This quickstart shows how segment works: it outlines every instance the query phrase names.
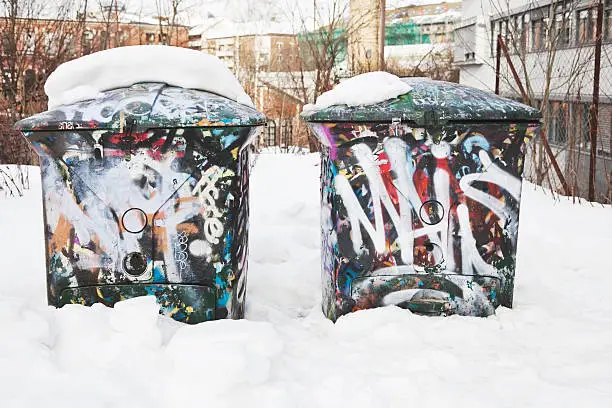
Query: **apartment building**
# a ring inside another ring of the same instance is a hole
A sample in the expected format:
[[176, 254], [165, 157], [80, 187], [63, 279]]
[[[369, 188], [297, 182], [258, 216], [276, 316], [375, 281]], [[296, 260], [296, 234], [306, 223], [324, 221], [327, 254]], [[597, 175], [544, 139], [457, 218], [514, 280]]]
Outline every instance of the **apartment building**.
[[401, 19], [405, 20], [417, 16], [440, 14], [452, 11], [460, 12], [462, 7], [462, 1], [452, 1], [448, 2], [442, 1], [435, 3], [436, 2], [421, 4], [417, 1], [408, 1], [406, 5], [395, 7], [389, 10], [389, 6], [393, 5], [393, 1], [387, 1], [387, 11], [386, 13], [388, 21], [392, 20]]
[[[117, 18], [101, 18], [99, 14], [90, 13], [84, 20], [81, 15], [74, 19], [61, 20], [25, 18], [12, 19], [0, 17], [0, 65], [2, 86], [4, 90], [15, 75], [24, 84], [37, 75], [48, 75], [48, 70], [65, 61], [105, 49], [123, 46], [153, 44], [162, 44], [180, 46], [186, 46], [188, 38], [188, 27], [180, 25], [169, 25], [166, 21], [161, 24], [152, 19], [144, 20], [128, 14], [111, 14]], [[10, 29], [14, 23], [15, 29]], [[20, 72], [13, 72], [17, 68]]]
[[[455, 42], [454, 61], [460, 72], [460, 83], [494, 91], [496, 79], [497, 36], [501, 36], [508, 49], [511, 59], [524, 86], [529, 90], [533, 105], [540, 107], [547, 117], [546, 129], [548, 141], [559, 156], [559, 160], [566, 168], [578, 166], [576, 184], [580, 187], [585, 185], [590, 153], [589, 118], [593, 95], [593, 81], [595, 69], [595, 52], [597, 0], [557, 1], [511, 0], [502, 8], [492, 6], [491, 2], [483, 0], [463, 0], [462, 17], [455, 28]], [[612, 154], [612, 0], [603, 0], [603, 21], [600, 75], [597, 153], [597, 187], [599, 194], [611, 196]], [[517, 99], [522, 98], [503, 55], [500, 61], [500, 93], [504, 96]], [[546, 92], [549, 96], [548, 106], [543, 106]]]
[[213, 18], [190, 30], [188, 44], [190, 48], [206, 52], [216, 56], [224, 62], [235, 74], [242, 70], [255, 70], [265, 72], [287, 72], [299, 70], [299, 54], [298, 39], [287, 24], [268, 22], [237, 23], [223, 18]]

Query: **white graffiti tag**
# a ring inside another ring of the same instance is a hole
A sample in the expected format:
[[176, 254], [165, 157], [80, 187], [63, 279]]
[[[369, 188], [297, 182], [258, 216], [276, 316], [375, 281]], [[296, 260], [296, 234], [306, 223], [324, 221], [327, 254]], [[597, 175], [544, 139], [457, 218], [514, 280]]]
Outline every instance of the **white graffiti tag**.
[[222, 212], [217, 208], [216, 201], [219, 196], [219, 191], [216, 184], [222, 174], [222, 170], [217, 166], [213, 166], [202, 172], [201, 178], [194, 188], [192, 194], [198, 197], [204, 212], [205, 222], [204, 231], [205, 237], [210, 244], [219, 244], [219, 238], [223, 235], [223, 224], [221, 220]]
[[181, 270], [186, 269], [187, 265], [188, 255], [187, 251], [188, 245], [188, 238], [186, 233], [182, 231], [178, 231], [177, 236], [177, 241], [174, 249], [175, 259]]
[[[382, 143], [395, 177], [394, 184], [398, 192], [399, 212], [394, 205], [385, 185], [373, 152], [366, 144], [358, 144], [351, 148], [367, 180], [372, 201], [373, 223], [364, 211], [347, 177], [341, 173], [334, 177], [334, 186], [343, 201], [351, 228], [351, 237], [354, 250], [360, 254], [363, 250], [362, 226], [369, 236], [377, 253], [382, 255], [387, 250], [382, 208], [384, 208], [397, 232], [402, 262], [408, 265], [413, 264], [414, 244], [415, 238], [427, 236], [429, 241], [442, 249], [438, 254], [433, 254], [436, 263], [444, 261], [446, 270], [454, 272], [457, 268], [454, 261], [452, 241], [449, 237], [449, 217], [451, 204], [450, 191], [450, 176], [446, 170], [436, 167], [432, 178], [436, 199], [444, 207], [444, 216], [436, 223], [431, 223], [427, 214], [420, 211], [423, 203], [413, 182], [415, 169], [405, 142], [398, 138], [389, 138]], [[481, 150], [478, 155], [485, 169], [482, 173], [464, 176], [459, 184], [467, 197], [487, 207], [497, 215], [503, 224], [510, 216], [503, 202], [496, 198], [471, 186], [475, 180], [498, 184], [517, 200], [520, 196], [520, 180], [504, 171], [491, 161], [486, 151]], [[470, 227], [469, 212], [464, 203], [457, 206], [457, 215], [461, 240], [461, 270], [468, 275], [472, 269], [481, 275], [498, 276], [497, 271], [483, 260], [479, 253]], [[433, 153], [438, 160], [445, 160], [450, 152], [450, 146], [442, 146]], [[424, 222], [422, 227], [413, 229], [413, 209], [415, 214], [420, 214]]]

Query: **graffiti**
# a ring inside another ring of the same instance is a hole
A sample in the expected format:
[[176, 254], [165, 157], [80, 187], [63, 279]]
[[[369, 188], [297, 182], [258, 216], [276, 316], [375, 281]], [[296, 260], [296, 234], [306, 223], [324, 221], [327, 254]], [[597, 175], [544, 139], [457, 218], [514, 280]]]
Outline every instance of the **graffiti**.
[[[69, 303], [91, 304], [97, 302], [109, 305], [134, 296], [153, 295], [157, 297], [161, 312], [181, 321], [194, 323], [215, 318], [241, 318], [244, 314], [244, 298], [248, 180], [248, 145], [258, 132], [258, 127], [242, 126], [264, 120], [262, 115], [247, 107], [232, 118], [238, 126], [197, 127], [176, 126], [186, 120], [190, 125], [208, 122], [210, 112], [232, 112], [241, 106], [233, 102], [214, 95], [207, 106], [207, 94], [199, 91], [176, 90], [162, 85], [138, 84], [128, 89], [109, 91], [101, 101], [89, 101], [43, 113], [16, 124], [40, 156], [45, 216], [45, 234], [47, 249], [47, 281], [49, 303], [57, 307]], [[74, 117], [75, 128], [58, 132], [62, 122]], [[123, 130], [117, 126], [120, 116], [126, 118]], [[153, 116], [155, 112], [162, 112], [172, 118]]]
[[219, 239], [223, 234], [223, 225], [220, 219], [222, 214], [216, 206], [215, 202], [218, 198], [219, 194], [219, 190], [214, 186], [221, 176], [219, 167], [213, 166], [202, 173], [201, 178], [191, 193], [199, 197], [203, 209], [206, 216], [204, 230], [205, 236], [208, 242], [215, 244], [219, 244]]
[[178, 264], [180, 269], [182, 270], [186, 269], [188, 256], [187, 250], [188, 246], [188, 238], [185, 232], [181, 231], [178, 231], [177, 236], [177, 241], [174, 248], [175, 252], [175, 258]]
[[[67, 295], [85, 293], [74, 288], [85, 286], [117, 285], [127, 291], [127, 283], [152, 284], [188, 284], [214, 287], [218, 297], [215, 307], [215, 316], [239, 317], [226, 310], [233, 293], [227, 279], [238, 279], [243, 270], [236, 270], [237, 260], [233, 260], [238, 240], [235, 221], [241, 211], [234, 198], [242, 195], [238, 181], [239, 171], [249, 171], [236, 164], [242, 155], [248, 155], [248, 150], [241, 148], [255, 130], [246, 128], [217, 128], [207, 138], [202, 135], [209, 130], [194, 129], [184, 130], [178, 138], [175, 130], [156, 130], [133, 136], [137, 145], [125, 146], [125, 136], [109, 131], [105, 132], [97, 139], [104, 147], [104, 160], [98, 164], [94, 154], [94, 138], [90, 131], [66, 133], [40, 132], [28, 134], [29, 139], [41, 155], [43, 184], [46, 215], [46, 233], [49, 258], [48, 273], [50, 304], [60, 305], [64, 302], [90, 302], [91, 293], [87, 292], [87, 300]], [[192, 314], [180, 309], [184, 321], [194, 322]], [[78, 150], [70, 147], [70, 142], [80, 146]]]
[[139, 83], [127, 88], [121, 88], [103, 92], [100, 97], [65, 106], [60, 106], [50, 111], [44, 112], [18, 122], [16, 126], [17, 130], [60, 130], [83, 129], [121, 129], [123, 117], [137, 122], [138, 126], [146, 128], [155, 127], [180, 128], [190, 126], [198, 127], [209, 126], [255, 126], [265, 123], [265, 117], [250, 106], [246, 106], [218, 95], [199, 90], [176, 88], [161, 83]]
[[59, 125], [59, 129], [62, 130], [70, 130], [75, 129], [74, 123], [72, 122], [61, 122]]
[[512, 306], [521, 181], [525, 142], [535, 132], [537, 124], [500, 122], [479, 124], [451, 125], [434, 129], [387, 123], [311, 123], [311, 127], [322, 141], [322, 214], [324, 311], [332, 320], [350, 311], [392, 304], [425, 314], [457, 314], [483, 316], [492, 314], [498, 305]]

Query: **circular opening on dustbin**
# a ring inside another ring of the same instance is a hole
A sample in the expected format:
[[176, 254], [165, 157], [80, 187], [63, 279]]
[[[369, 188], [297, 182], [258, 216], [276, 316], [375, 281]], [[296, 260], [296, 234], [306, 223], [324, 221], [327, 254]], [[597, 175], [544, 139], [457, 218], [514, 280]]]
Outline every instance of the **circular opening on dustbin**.
[[138, 276], [142, 275], [145, 271], [147, 266], [146, 258], [142, 253], [134, 252], [127, 255], [123, 260], [123, 267], [126, 273], [132, 276]]
[[435, 200], [429, 200], [423, 203], [419, 211], [419, 215], [423, 223], [430, 225], [434, 225], [438, 223], [443, 219], [444, 215], [444, 207], [439, 201]]
[[147, 224], [147, 219], [146, 215], [144, 211], [138, 208], [131, 208], [124, 213], [122, 217], [122, 222], [123, 228], [127, 231], [131, 233], [138, 233], [142, 232], [145, 228]]

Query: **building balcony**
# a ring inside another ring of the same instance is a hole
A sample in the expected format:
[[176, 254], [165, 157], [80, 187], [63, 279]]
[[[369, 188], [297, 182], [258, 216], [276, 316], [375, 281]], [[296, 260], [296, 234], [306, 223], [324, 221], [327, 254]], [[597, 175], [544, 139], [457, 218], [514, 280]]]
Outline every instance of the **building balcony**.
[[217, 50], [216, 52], [215, 50], [215, 55], [218, 57], [234, 57], [234, 51], [232, 50]]

